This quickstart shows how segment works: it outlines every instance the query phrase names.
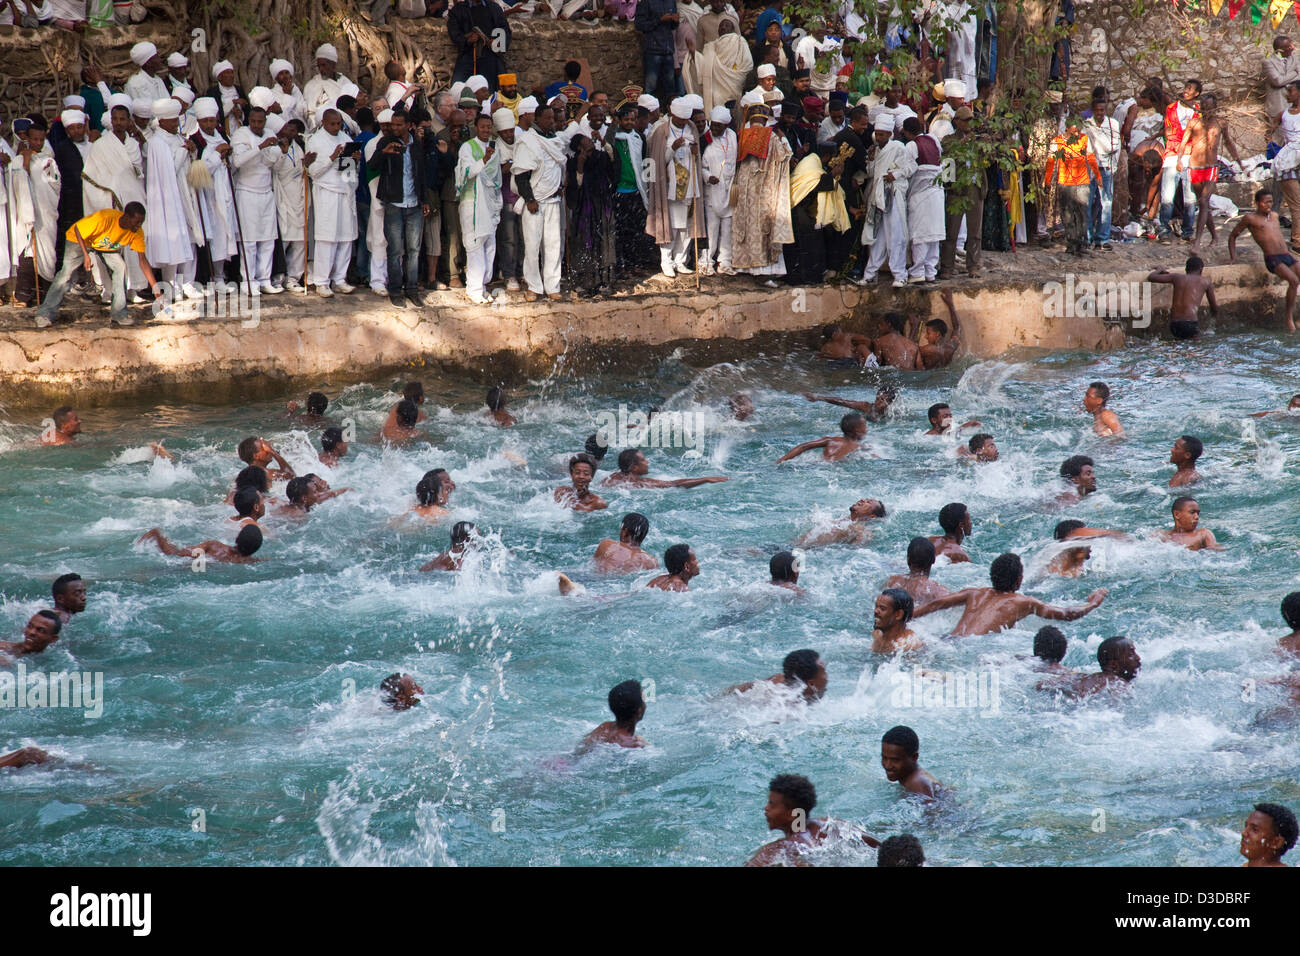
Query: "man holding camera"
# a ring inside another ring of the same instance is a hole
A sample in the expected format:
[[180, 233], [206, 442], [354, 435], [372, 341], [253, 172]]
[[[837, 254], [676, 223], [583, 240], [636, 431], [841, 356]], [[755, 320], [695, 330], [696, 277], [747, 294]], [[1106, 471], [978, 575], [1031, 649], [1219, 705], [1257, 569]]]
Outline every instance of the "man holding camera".
[[430, 212], [430, 186], [432, 178], [428, 169], [425, 152], [414, 140], [405, 111], [393, 112], [389, 126], [391, 130], [380, 138], [371, 161], [379, 170], [377, 197], [383, 204], [384, 235], [387, 246], [387, 285], [391, 303], [398, 309], [407, 309], [407, 300], [416, 305], [422, 304], [418, 289], [420, 257], [425, 218]]

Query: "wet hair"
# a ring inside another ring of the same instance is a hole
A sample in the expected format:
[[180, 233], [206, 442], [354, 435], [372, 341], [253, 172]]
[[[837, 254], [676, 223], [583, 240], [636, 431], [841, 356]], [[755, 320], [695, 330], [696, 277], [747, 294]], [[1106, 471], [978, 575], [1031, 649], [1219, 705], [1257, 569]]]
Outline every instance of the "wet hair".
[[418, 403], [424, 396], [424, 388], [422, 382], [418, 381], [408, 381], [403, 388], [402, 394], [404, 399], [410, 400]]
[[236, 492], [243, 487], [252, 487], [263, 493], [268, 493], [270, 488], [269, 476], [266, 470], [259, 466], [249, 465], [240, 471], [237, 475], [235, 481]]
[[898, 334], [904, 334], [906, 327], [906, 317], [902, 312], [892, 311], [885, 314], [884, 318], [887, 324]]
[[903, 834], [889, 837], [881, 843], [877, 851], [877, 867], [922, 867], [925, 861], [922, 845], [917, 837], [911, 834]]
[[1097, 654], [1098, 664], [1104, 669], [1107, 664], [1118, 659], [1120, 647], [1127, 643], [1131, 643], [1127, 637], [1122, 635], [1105, 638], [1098, 647]]
[[54, 610], [43, 609], [36, 612], [36, 616], [42, 616], [51, 622], [52, 629], [52, 633], [57, 636], [60, 632], [62, 627], [62, 621]]
[[81, 575], [74, 573], [69, 573], [56, 578], [52, 584], [51, 589], [52, 600], [56, 600], [67, 591], [71, 584], [82, 580]]
[[1284, 597], [1281, 603], [1281, 615], [1286, 624], [1291, 627], [1293, 631], [1300, 630], [1300, 591], [1290, 593]]
[[1023, 578], [1023, 566], [1020, 558], [1017, 554], [1008, 552], [1001, 555], [993, 561], [990, 567], [990, 579], [994, 590], [1003, 593], [1012, 593], [1017, 589]]
[[1075, 455], [1064, 461], [1060, 467], [1059, 472], [1060, 476], [1069, 479], [1078, 479], [1084, 466], [1091, 466], [1095, 467], [1094, 461], [1091, 457], [1083, 455]]
[[886, 516], [886, 510], [884, 504], [878, 500], [876, 500], [876, 509], [872, 517], [883, 518]]
[[504, 405], [504, 392], [500, 386], [494, 386], [487, 391], [486, 402], [489, 409], [493, 411], [500, 410]]
[[1297, 818], [1291, 810], [1279, 804], [1269, 803], [1261, 803], [1254, 806], [1254, 811], [1262, 813], [1271, 818], [1275, 829], [1286, 843], [1278, 855], [1280, 857], [1293, 848], [1297, 840], [1298, 832]]
[[472, 522], [466, 521], [455, 522], [450, 533], [450, 541], [453, 546], [467, 542], [476, 528]]
[[1067, 519], [1059, 522], [1054, 529], [1053, 536], [1055, 540], [1060, 541], [1066, 540], [1070, 533], [1078, 529], [1086, 527], [1085, 522], [1073, 519]]
[[328, 399], [325, 393], [318, 392], [312, 392], [308, 395], [306, 405], [308, 412], [315, 415], [323, 415], [328, 405]]
[[648, 518], [642, 514], [633, 512], [624, 515], [620, 525], [620, 530], [625, 530], [636, 544], [641, 545], [648, 533], [650, 526]]
[[790, 582], [795, 579], [794, 565], [795, 561], [793, 553], [789, 551], [782, 551], [773, 556], [770, 560], [769, 565], [772, 583]]
[[1185, 273], [1198, 273], [1202, 272], [1204, 265], [1204, 261], [1198, 256], [1193, 255], [1188, 258], [1185, 265]]
[[1060, 629], [1053, 626], [1043, 626], [1035, 635], [1033, 642], [1033, 656], [1040, 658], [1051, 663], [1059, 663], [1064, 657], [1068, 648], [1068, 642], [1066, 637]]
[[973, 436], [969, 439], [968, 446], [969, 451], [973, 454], [978, 453], [987, 442], [993, 440], [993, 435], [986, 433], [980, 433]]
[[321, 440], [322, 448], [325, 452], [332, 452], [343, 439], [343, 433], [341, 428], [337, 427], [331, 427], [324, 430]]
[[816, 678], [822, 667], [819, 653], [811, 649], [801, 649], [788, 653], [785, 657], [782, 664], [782, 673], [786, 680], [797, 679], [806, 684]]
[[568, 470], [571, 476], [577, 464], [585, 464], [589, 466], [594, 477], [597, 466], [597, 460], [590, 455], [584, 452], [571, 457], [568, 466]]
[[1110, 396], [1110, 391], [1109, 386], [1105, 383], [1100, 381], [1096, 381], [1089, 384], [1088, 389], [1095, 391], [1102, 400], [1104, 406], [1108, 401]]
[[635, 464], [639, 449], [635, 448], [628, 448], [619, 453], [617, 460], [619, 471], [623, 473], [630, 473], [631, 467]]
[[782, 774], [773, 778], [769, 783], [769, 791], [779, 794], [791, 809], [803, 810], [805, 814], [811, 813], [817, 802], [815, 787], [806, 776], [792, 774]]
[[664, 557], [665, 568], [670, 575], [681, 574], [690, 556], [691, 550], [689, 544], [680, 543], [669, 547], [665, 552]]
[[881, 592], [883, 596], [889, 597], [897, 609], [903, 611], [903, 622], [905, 623], [911, 620], [914, 612], [914, 600], [908, 592], [900, 588], [887, 588]]
[[1203, 452], [1203, 443], [1199, 438], [1189, 435], [1183, 435], [1178, 439], [1183, 442], [1186, 450], [1192, 462], [1195, 463], [1201, 456]]
[[903, 725], [898, 725], [889, 729], [882, 737], [882, 745], [901, 746], [910, 757], [917, 757], [919, 753], [919, 738], [913, 729]]
[[608, 705], [618, 722], [627, 722], [635, 719], [644, 703], [641, 685], [637, 680], [626, 680], [613, 687], [608, 694]]
[[959, 529], [968, 513], [967, 505], [953, 502], [946, 505], [940, 510], [938, 520], [941, 527], [946, 534], [953, 534]]
[[235, 538], [235, 546], [240, 554], [247, 557], [256, 553], [263, 544], [263, 533], [257, 525], [251, 524], [243, 527]]
[[948, 335], [948, 324], [941, 319], [931, 319], [926, 322], [926, 327], [939, 333], [941, 337]]
[[862, 415], [857, 413], [849, 413], [842, 417], [840, 424], [841, 430], [845, 436], [849, 436], [851, 432], [855, 431], [858, 424], [866, 425], [866, 420]]
[[1192, 496], [1181, 496], [1174, 500], [1171, 507], [1171, 512], [1176, 512], [1190, 502], [1197, 502], [1196, 498]]
[[927, 412], [927, 419], [932, 425], [936, 425], [939, 412], [945, 409], [950, 409], [949, 404], [940, 402], [932, 405]]
[[404, 399], [396, 405], [396, 419], [398, 424], [406, 428], [412, 428], [417, 424], [419, 412], [417, 404], [413, 401], [408, 399]]
[[887, 404], [896, 400], [898, 394], [897, 389], [892, 386], [887, 385], [877, 388], [877, 399], [884, 398]]
[[250, 436], [241, 441], [237, 447], [237, 454], [239, 458], [247, 464], [251, 464], [256, 454], [258, 448], [259, 438], [254, 436]]
[[250, 517], [261, 497], [260, 493], [256, 488], [249, 486], [243, 486], [234, 494], [233, 503], [239, 517]]
[[837, 334], [842, 331], [840, 325], [833, 323], [823, 327], [822, 332], [823, 341], [829, 341]]
[[936, 559], [936, 551], [934, 545], [925, 537], [919, 536], [911, 539], [907, 551], [907, 562], [909, 569], [923, 570], [928, 574]]
[[440, 468], [427, 471], [416, 485], [415, 494], [420, 505], [425, 506], [435, 504], [443, 483], [444, 476], [448, 476], [448, 471]]
[[584, 449], [587, 455], [597, 462], [602, 461], [608, 452], [608, 446], [600, 444], [598, 433], [594, 433], [585, 440]]
[[[383, 679], [379, 686], [385, 704], [395, 709], [401, 698], [401, 685], [404, 674], [400, 673], [393, 673]], [[419, 703], [418, 699], [414, 703]]]
[[291, 503], [298, 504], [304, 499], [311, 486], [310, 480], [305, 476], [299, 476], [290, 480], [286, 486], [286, 496]]

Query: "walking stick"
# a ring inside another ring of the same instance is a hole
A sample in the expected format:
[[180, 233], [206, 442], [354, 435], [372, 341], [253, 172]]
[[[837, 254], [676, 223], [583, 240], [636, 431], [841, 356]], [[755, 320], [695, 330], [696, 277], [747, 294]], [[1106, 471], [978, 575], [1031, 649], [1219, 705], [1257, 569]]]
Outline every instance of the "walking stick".
[[237, 229], [239, 234], [241, 269], [243, 273], [246, 289], [251, 299], [252, 291], [247, 252], [247, 243], [244, 238], [238, 207], [232, 175], [228, 159], [224, 159], [223, 164], [225, 168], [230, 186], [236, 221]]
[[308, 234], [310, 203], [310, 179], [305, 158], [305, 144], [302, 166], [302, 175], [304, 186], [303, 247], [304, 262], [303, 266], [304, 270], [302, 283], [304, 296], [308, 294]]

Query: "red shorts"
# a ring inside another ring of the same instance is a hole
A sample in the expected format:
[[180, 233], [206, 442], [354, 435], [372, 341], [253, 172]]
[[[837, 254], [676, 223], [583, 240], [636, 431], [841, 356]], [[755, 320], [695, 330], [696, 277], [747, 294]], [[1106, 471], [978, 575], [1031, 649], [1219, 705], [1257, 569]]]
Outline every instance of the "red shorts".
[[1218, 176], [1218, 166], [1213, 167], [1195, 168], [1190, 168], [1190, 182], [1192, 185], [1217, 182]]

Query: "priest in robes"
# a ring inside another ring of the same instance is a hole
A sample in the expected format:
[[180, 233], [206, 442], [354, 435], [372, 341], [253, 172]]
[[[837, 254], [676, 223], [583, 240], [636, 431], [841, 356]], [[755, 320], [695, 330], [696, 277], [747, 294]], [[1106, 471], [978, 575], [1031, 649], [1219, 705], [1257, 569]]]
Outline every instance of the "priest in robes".
[[211, 281], [224, 284], [228, 261], [239, 252], [239, 220], [235, 203], [229, 158], [234, 149], [223, 135], [219, 123], [219, 108], [214, 98], [204, 97], [196, 101], [195, 106], [199, 128], [188, 140], [195, 146], [195, 167], [186, 182], [195, 190], [199, 229], [191, 235], [197, 245], [205, 246], [210, 257]]
[[773, 111], [761, 102], [761, 95], [750, 92], [742, 102], [746, 123], [738, 138], [736, 170], [734, 184], [735, 197], [732, 230], [732, 265], [736, 270], [756, 275], [767, 276], [766, 285], [775, 288], [776, 282], [770, 277], [787, 274], [782, 247], [793, 241], [790, 201], [790, 162], [792, 151], [784, 138], [776, 134], [770, 123]]
[[486, 288], [493, 275], [496, 246], [496, 234], [502, 208], [500, 163], [494, 144], [494, 125], [491, 116], [480, 114], [475, 120], [475, 135], [460, 147], [455, 176], [461, 232], [466, 256], [466, 295], [475, 304], [491, 304]]
[[278, 232], [276, 203], [267, 200], [274, 195], [274, 172], [284, 155], [279, 139], [266, 128], [267, 116], [264, 109], [254, 106], [248, 110], [247, 125], [237, 130], [231, 138], [234, 194], [241, 234], [240, 251], [252, 291], [273, 294], [283, 291], [271, 282], [272, 255]]
[[12, 187], [14, 203], [13, 245], [17, 252], [15, 297], [22, 305], [36, 305], [36, 271], [45, 282], [52, 281], [59, 267], [56, 255], [58, 208], [61, 180], [58, 166], [52, 149], [47, 142], [47, 129], [42, 120], [33, 124], [20, 136], [19, 162], [13, 172]]
[[946, 237], [945, 194], [940, 178], [942, 151], [937, 138], [921, 132], [920, 120], [912, 115], [903, 121], [902, 134], [908, 152], [918, 165], [911, 179], [907, 199], [907, 216], [912, 252], [912, 266], [909, 273], [909, 282], [916, 283], [936, 281], [941, 245]]
[[149, 139], [145, 155], [145, 170], [147, 189], [145, 232], [147, 257], [152, 266], [161, 270], [163, 278], [171, 287], [174, 299], [180, 291], [188, 298], [203, 298], [204, 292], [194, 284], [196, 268], [195, 240], [201, 238], [196, 201], [187, 177], [197, 148], [195, 143], [178, 135], [182, 104], [168, 96], [153, 102], [152, 111], [157, 128]]
[[129, 57], [139, 70], [126, 81], [124, 91], [133, 101], [151, 103], [155, 100], [169, 97], [171, 93], [169, 86], [160, 74], [165, 73], [167, 69], [165, 61], [160, 57], [156, 46], [152, 42], [142, 41], [131, 46]]
[[667, 120], [653, 129], [648, 142], [647, 185], [649, 202], [646, 231], [659, 247], [662, 273], [669, 278], [694, 271], [687, 265], [687, 255], [692, 239], [706, 238], [705, 224], [700, 214], [703, 196], [703, 184], [696, 129], [691, 120], [693, 104], [689, 97], [677, 97], [671, 103]]
[[288, 292], [304, 292], [307, 279], [305, 272], [306, 253], [305, 228], [306, 217], [304, 180], [305, 160], [304, 150], [300, 137], [303, 127], [302, 119], [295, 118], [286, 121], [277, 134], [282, 158], [274, 167], [274, 189], [279, 233], [284, 250], [286, 271], [280, 288]]
[[730, 201], [736, 166], [737, 138], [730, 126], [732, 113], [724, 106], [715, 106], [710, 114], [710, 137], [702, 158], [704, 180], [706, 221], [708, 239], [705, 259], [701, 270], [704, 275], [712, 275], [716, 266], [717, 272], [724, 275], [732, 275], [732, 220], [734, 211]]
[[325, 110], [333, 108], [336, 101], [350, 83], [347, 77], [337, 71], [338, 52], [332, 44], [326, 43], [316, 49], [315, 58], [318, 74], [309, 81], [303, 91], [307, 129], [314, 133], [321, 124], [321, 118]]
[[270, 89], [279, 108], [278, 113], [281, 119], [286, 122], [291, 119], [296, 119], [306, 125], [306, 108], [304, 94], [295, 83], [293, 63], [285, 59], [273, 59], [269, 67], [273, 83]]
[[614, 197], [618, 186], [621, 163], [613, 141], [577, 134], [570, 142], [572, 153], [567, 162], [567, 202], [572, 214], [569, 247], [571, 251], [570, 276], [572, 284], [581, 295], [588, 296], [611, 290], [616, 276], [617, 255], [615, 245]]
[[352, 141], [342, 132], [343, 120], [339, 110], [330, 108], [323, 111], [321, 128], [308, 140], [307, 151], [315, 157], [308, 167], [312, 188], [314, 256], [312, 262], [312, 283], [321, 297], [330, 297], [335, 293], [350, 294], [355, 288], [345, 281], [353, 247], [358, 234], [356, 192], [359, 175], [355, 151], [344, 152]]
[[887, 262], [896, 289], [907, 285], [907, 258], [909, 238], [907, 216], [907, 196], [911, 178], [916, 171], [917, 163], [901, 140], [893, 139], [893, 116], [879, 115], [874, 131], [876, 151], [871, 170], [871, 183], [867, 198], [867, 213], [862, 238], [862, 245], [871, 245], [871, 251], [859, 286], [874, 282], [880, 270]]
[[699, 89], [687, 92], [698, 92], [703, 98], [706, 112], [711, 113], [715, 108], [740, 99], [744, 92], [744, 84], [753, 66], [752, 56], [749, 46], [740, 34], [738, 22], [724, 15], [718, 22], [718, 37], [704, 45], [701, 53], [694, 54], [698, 59], [697, 72], [700, 78]]

